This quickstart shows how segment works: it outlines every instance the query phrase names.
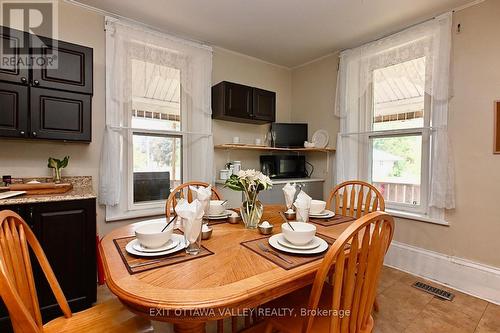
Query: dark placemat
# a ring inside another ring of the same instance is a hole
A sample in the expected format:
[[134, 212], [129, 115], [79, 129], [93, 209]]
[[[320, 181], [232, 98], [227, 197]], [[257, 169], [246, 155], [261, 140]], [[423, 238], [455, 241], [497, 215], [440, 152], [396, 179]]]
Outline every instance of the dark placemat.
[[134, 274], [146, 271], [152, 269], [175, 264], [208, 256], [214, 254], [214, 253], [206, 248], [202, 244], [200, 252], [198, 255], [190, 255], [186, 253], [184, 249], [177, 252], [162, 256], [146, 257], [141, 257], [129, 254], [125, 249], [126, 245], [131, 241], [137, 237], [133, 236], [130, 236], [128, 237], [114, 239], [113, 241], [129, 273], [133, 275]]
[[327, 227], [353, 221], [356, 219], [354, 218], [349, 216], [345, 216], [337, 214], [336, 215], [330, 218], [326, 219], [312, 218], [310, 216], [309, 221], [316, 224]]
[[[321, 253], [320, 254], [308, 255], [291, 254], [275, 249], [269, 245], [268, 240], [271, 237], [269, 236], [264, 237], [248, 241], [243, 242], [240, 244], [249, 249], [267, 259], [286, 270], [289, 270], [322, 258], [323, 258], [328, 250], [328, 249]], [[274, 251], [278, 252], [282, 257], [291, 262], [289, 263], [268, 252], [264, 252], [257, 244], [261, 243], [267, 248]], [[326, 241], [330, 246], [334, 243], [335, 239], [322, 234], [317, 233], [316, 235]]]

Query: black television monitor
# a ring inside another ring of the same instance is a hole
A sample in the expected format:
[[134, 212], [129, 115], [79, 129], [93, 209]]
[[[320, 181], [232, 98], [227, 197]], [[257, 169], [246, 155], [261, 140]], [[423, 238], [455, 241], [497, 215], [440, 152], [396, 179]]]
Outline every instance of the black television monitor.
[[274, 146], [277, 147], [293, 148], [304, 147], [304, 141], [307, 141], [308, 137], [308, 124], [304, 123], [272, 123], [271, 128], [271, 133], [275, 133], [274, 142]]

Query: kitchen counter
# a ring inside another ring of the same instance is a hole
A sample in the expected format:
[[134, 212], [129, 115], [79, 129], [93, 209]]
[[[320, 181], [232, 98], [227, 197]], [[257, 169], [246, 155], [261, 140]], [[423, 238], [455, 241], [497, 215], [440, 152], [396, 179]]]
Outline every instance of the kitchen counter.
[[[0, 206], [9, 205], [13, 205], [35, 203], [54, 202], [61, 201], [80, 200], [96, 198], [96, 195], [93, 190], [92, 185], [92, 177], [82, 176], [84, 177], [63, 177], [61, 181], [66, 182], [73, 183], [73, 189], [64, 193], [37, 195], [21, 195], [14, 197], [3, 199], [0, 200]], [[41, 182], [50, 182], [51, 178], [25, 178], [21, 179], [13, 179], [13, 183], [21, 183], [36, 179]]]
[[[325, 180], [326, 179], [316, 178], [292, 178], [288, 179], [272, 179], [273, 184], [279, 185], [278, 184], [295, 183], [300, 183], [319, 182], [324, 182]], [[214, 182], [217, 184], [225, 184], [225, 180], [222, 180], [218, 179]]]

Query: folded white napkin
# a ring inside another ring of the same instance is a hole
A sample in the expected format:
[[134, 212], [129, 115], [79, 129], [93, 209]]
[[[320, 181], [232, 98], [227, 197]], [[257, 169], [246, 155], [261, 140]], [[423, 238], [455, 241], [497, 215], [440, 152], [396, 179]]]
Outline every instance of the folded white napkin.
[[201, 231], [202, 220], [204, 213], [201, 202], [196, 199], [189, 203], [185, 201], [176, 205], [175, 210], [178, 216], [181, 217], [184, 224], [184, 232], [185, 236], [189, 243], [194, 243], [196, 242]]
[[296, 192], [296, 188], [295, 184], [291, 185], [290, 183], [286, 183], [286, 184], [283, 188], [284, 195], [287, 208], [289, 208], [288, 211], [290, 211], [293, 203], [294, 197]]
[[207, 186], [209, 187], [197, 186], [189, 186], [189, 188], [192, 192], [193, 196], [193, 199], [195, 199], [199, 200], [202, 205], [202, 208], [205, 214], [209, 213], [208, 212], [209, 205], [212, 194], [211, 185]]
[[294, 206], [299, 209], [299, 208], [306, 209], [310, 209], [312, 198], [307, 194], [303, 191], [301, 190], [297, 196], [297, 198], [294, 203]]

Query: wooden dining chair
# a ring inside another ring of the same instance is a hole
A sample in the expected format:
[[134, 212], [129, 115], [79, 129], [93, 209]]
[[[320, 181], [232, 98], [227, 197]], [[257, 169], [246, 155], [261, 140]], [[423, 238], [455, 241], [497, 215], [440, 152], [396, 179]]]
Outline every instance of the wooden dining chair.
[[[386, 252], [392, 240], [394, 229], [394, 222], [391, 216], [383, 212], [372, 212], [355, 221], [344, 231], [327, 252], [315, 277], [313, 285], [299, 290], [269, 303], [263, 307], [272, 309], [283, 308], [293, 309], [292, 314], [267, 318], [266, 333], [270, 333], [276, 328], [279, 332], [292, 333], [299, 332], [303, 333], [322, 332], [338, 333], [342, 332], [357, 333], [368, 333], [373, 331], [374, 323], [371, 313], [376, 294], [377, 285]], [[332, 284], [328, 284], [325, 280], [332, 273]]]
[[[366, 182], [355, 180], [344, 182], [336, 186], [331, 192], [327, 204], [328, 209], [334, 209], [335, 214], [340, 214], [345, 216], [349, 216], [357, 218], [374, 211], [385, 211], [385, 201], [379, 190], [374, 186]], [[377, 300], [375, 300], [374, 309], [377, 313], [379, 310], [379, 305]]]
[[[86, 310], [73, 314], [42, 248], [30, 228], [18, 214], [8, 210], [0, 211], [0, 295], [8, 310], [12, 325], [15, 333], [55, 333], [78, 332], [83, 333], [114, 332], [118, 333], [129, 332], [152, 332], [151, 322], [137, 316], [127, 310], [117, 299], [103, 303]], [[55, 319], [43, 325], [32, 268], [29, 247], [38, 262], [64, 316]]]
[[332, 210], [337, 214], [359, 218], [364, 215], [378, 210], [385, 211], [385, 202], [383, 197], [379, 190], [374, 186], [366, 182], [355, 180], [344, 182], [336, 186], [330, 193], [327, 203], [327, 209]]
[[[175, 207], [180, 199], [185, 199], [189, 202], [193, 202], [193, 194], [189, 187], [190, 186], [198, 186], [207, 187], [211, 185], [204, 182], [193, 181], [191, 182], [184, 183], [176, 187], [170, 194], [166, 202], [165, 212], [167, 219], [169, 219]], [[218, 190], [212, 185], [211, 191], [212, 189], [212, 200], [221, 200], [222, 196]]]

